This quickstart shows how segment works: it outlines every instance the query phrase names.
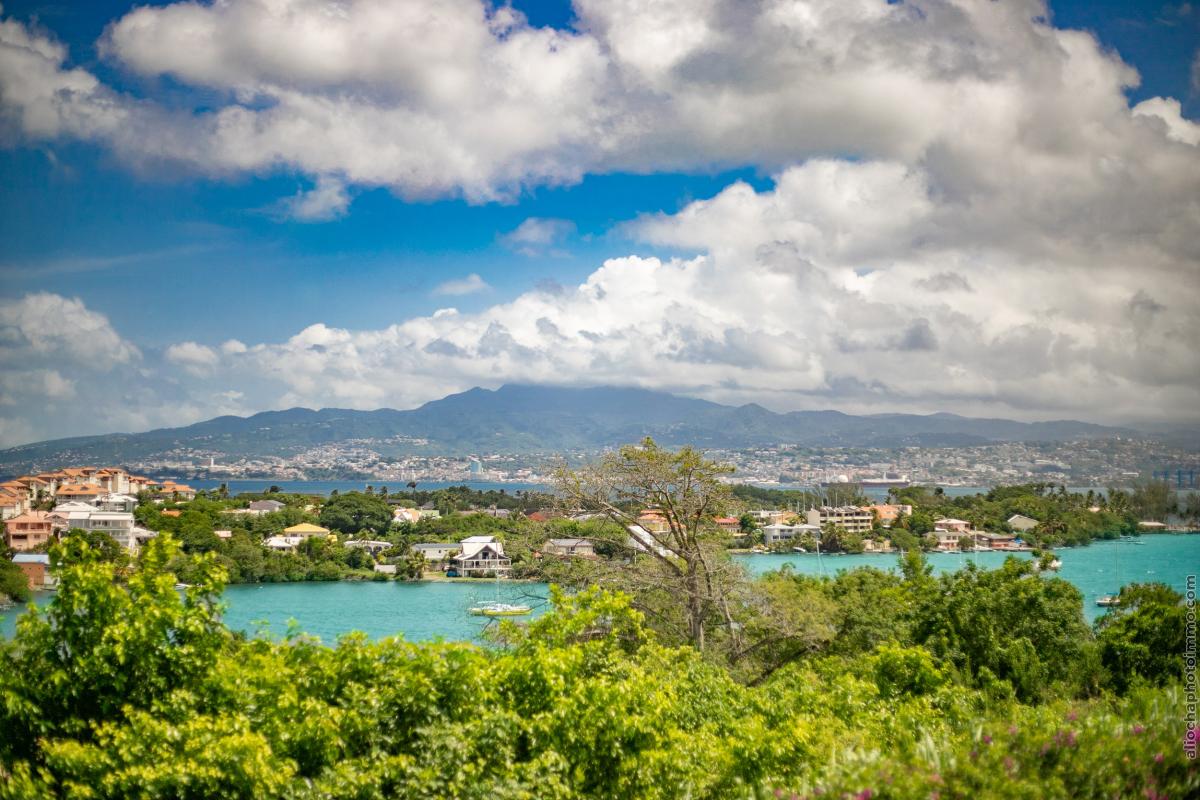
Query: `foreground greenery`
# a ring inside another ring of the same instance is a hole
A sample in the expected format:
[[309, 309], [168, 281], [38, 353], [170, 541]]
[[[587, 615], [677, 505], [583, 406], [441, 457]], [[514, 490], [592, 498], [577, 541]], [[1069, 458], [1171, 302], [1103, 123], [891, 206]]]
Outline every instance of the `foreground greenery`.
[[[418, 644], [348, 635], [331, 648], [299, 635], [282, 642], [236, 636], [219, 622], [223, 569], [212, 554], [196, 557], [197, 583], [181, 594], [169, 569], [179, 545], [168, 534], [151, 541], [127, 580], [78, 536], [54, 550], [62, 586], [47, 609], [21, 617], [16, 637], [0, 653], [0, 798], [373, 798], [770, 797], [945, 798], [1188, 797], [1200, 790], [1200, 774], [1181, 752], [1183, 695], [1178, 685], [1179, 596], [1161, 588], [1144, 588], [1095, 636], [1083, 625], [1079, 598], [1060, 582], [1024, 574], [1014, 561], [1004, 570], [932, 579], [915, 556], [900, 577], [869, 571], [828, 583], [781, 573], [768, 579], [768, 592], [842, 600], [822, 643], [751, 687], [708, 649], [667, 644], [625, 595], [593, 587], [571, 595], [554, 591], [556, 610], [526, 627], [505, 625], [502, 648], [458, 643]], [[901, 606], [896, 615], [873, 608], [888, 598]]]

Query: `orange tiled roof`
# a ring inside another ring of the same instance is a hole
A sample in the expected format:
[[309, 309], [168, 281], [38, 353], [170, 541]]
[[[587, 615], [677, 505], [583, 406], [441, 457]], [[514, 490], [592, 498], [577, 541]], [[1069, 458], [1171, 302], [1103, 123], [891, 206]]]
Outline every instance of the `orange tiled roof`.
[[77, 484], [58, 488], [57, 495], [85, 494], [95, 494], [102, 491], [101, 486], [94, 484]]
[[176, 509], [168, 509], [162, 511], [161, 514], [162, 516], [175, 517], [181, 517], [181, 511]]

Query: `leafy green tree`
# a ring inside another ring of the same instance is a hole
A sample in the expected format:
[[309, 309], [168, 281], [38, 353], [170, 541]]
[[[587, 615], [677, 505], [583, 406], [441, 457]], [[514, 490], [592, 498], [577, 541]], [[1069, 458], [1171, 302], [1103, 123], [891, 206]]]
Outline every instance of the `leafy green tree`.
[[0, 555], [0, 600], [7, 599], [13, 602], [27, 602], [32, 595], [27, 578], [18, 565]]
[[1135, 681], [1141, 680], [1161, 685], [1183, 676], [1186, 638], [1186, 609], [1183, 604], [1183, 596], [1164, 584], [1133, 584], [1123, 587], [1118, 597], [1118, 604], [1096, 622], [1101, 662], [1107, 671], [1110, 681], [1118, 691], [1125, 691]]
[[426, 563], [424, 555], [420, 551], [412, 550], [405, 555], [402, 564], [402, 571], [405, 578], [412, 580], [418, 580], [422, 578], [424, 574]]
[[129, 552], [108, 534], [102, 531], [87, 530], [76, 528], [68, 530], [67, 535], [64, 539], [64, 543], [69, 540], [75, 540], [85, 543], [100, 561], [124, 566], [129, 560]]
[[322, 506], [319, 519], [321, 525], [334, 531], [350, 534], [368, 529], [373, 535], [380, 535], [387, 531], [392, 522], [392, 511], [387, 502], [375, 496], [357, 492], [350, 492], [331, 498]]
[[229, 636], [220, 623], [216, 600], [223, 586], [224, 575], [211, 559], [202, 560], [198, 583], [182, 595], [174, 589], [176, 578], [164, 568], [179, 547], [168, 534], [149, 541], [127, 583], [118, 581], [117, 567], [82, 536], [70, 535], [52, 550], [52, 560], [58, 564], [59, 587], [47, 611], [30, 611], [17, 621], [22, 674], [13, 674], [0, 687], [4, 700], [0, 714], [0, 762], [13, 757], [30, 758], [44, 738], [93, 736], [97, 725], [135, 711], [150, 709], [181, 686], [195, 685], [210, 669]]
[[1052, 696], [1057, 692], [1091, 691], [1099, 679], [1092, 635], [1082, 616], [1082, 596], [1074, 586], [1060, 578], [1039, 578], [1030, 562], [1009, 558], [999, 570], [981, 571], [970, 565], [955, 573], [945, 574], [917, 598], [913, 642], [923, 645], [977, 682], [986, 674], [1008, 682], [1021, 700], [1029, 701]]

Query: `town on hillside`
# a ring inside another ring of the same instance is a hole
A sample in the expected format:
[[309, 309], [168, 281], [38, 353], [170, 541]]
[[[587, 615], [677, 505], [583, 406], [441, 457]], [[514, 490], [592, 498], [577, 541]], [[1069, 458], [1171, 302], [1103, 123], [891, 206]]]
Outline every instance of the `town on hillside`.
[[[619, 517], [567, 506], [560, 497], [537, 492], [480, 491], [462, 487], [389, 493], [386, 487], [323, 497], [274, 491], [232, 496], [223, 488], [199, 491], [185, 484], [135, 475], [121, 467], [70, 467], [0, 482], [0, 508], [6, 553], [34, 590], [54, 586], [50, 547], [70, 535], [86, 537], [92, 546], [131, 563], [145, 543], [165, 530], [181, 541], [182, 552], [173, 566], [186, 584], [195, 556], [214, 552], [234, 583], [350, 579], [366, 580], [543, 579], [554, 576], [562, 559], [618, 559], [668, 550], [678, 524], [669, 510], [653, 506], [623, 509]], [[891, 553], [915, 548], [935, 552], [1023, 551], [1166, 528], [1172, 514], [1200, 516], [1194, 493], [1181, 504], [1163, 483], [1123, 491], [1071, 493], [1044, 483], [999, 488], [977, 496], [950, 498], [929, 487], [893, 486], [888, 502], [871, 502], [856, 485], [840, 485], [836, 491], [786, 491], [743, 485], [729, 486], [726, 508], [706, 521], [714, 541], [732, 552]]]

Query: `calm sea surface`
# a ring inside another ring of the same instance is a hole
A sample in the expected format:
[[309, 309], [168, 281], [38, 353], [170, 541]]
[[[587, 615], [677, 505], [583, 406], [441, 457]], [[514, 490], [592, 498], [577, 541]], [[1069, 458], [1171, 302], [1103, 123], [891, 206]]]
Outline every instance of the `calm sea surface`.
[[[477, 602], [498, 599], [535, 606], [535, 615], [545, 610], [548, 591], [544, 584], [497, 584], [483, 580], [477, 583], [450, 582], [408, 583], [347, 582], [239, 585], [227, 588], [225, 621], [233, 628], [252, 633], [262, 629], [278, 637], [288, 630], [289, 620], [295, 620], [298, 629], [331, 644], [341, 634], [358, 629], [375, 638], [399, 634], [410, 640], [477, 640], [488, 619], [468, 615], [468, 609]], [[1084, 595], [1084, 613], [1090, 621], [1104, 612], [1094, 604], [1097, 597], [1115, 592], [1125, 583], [1159, 581], [1183, 592], [1187, 575], [1200, 572], [1200, 534], [1140, 536], [1138, 543], [1104, 542], [1056, 551], [1064, 564], [1059, 576], [1075, 584]], [[787, 555], [740, 555], [736, 557], [757, 575], [790, 563], [796, 571], [808, 574], [828, 574], [865, 565], [893, 571], [898, 566], [894, 555], [842, 555], [791, 554]], [[968, 555], [932, 554], [927, 557], [936, 572], [955, 570], [971, 561], [986, 569], [1001, 565], [1007, 554], [993, 552]], [[18, 610], [0, 611], [0, 636], [11, 636]], [[37, 603], [49, 603], [52, 593], [38, 593]]]
[[[1116, 593], [1122, 585], [1137, 582], [1162, 582], [1181, 592], [1185, 589], [1186, 576], [1200, 573], [1200, 533], [1143, 535], [1131, 542], [1121, 541], [1095, 542], [1085, 547], [1063, 548], [1055, 551], [1063, 565], [1058, 575], [1074, 584], [1084, 595], [1084, 615], [1091, 621], [1105, 611], [1094, 604], [1097, 597]], [[832, 575], [839, 571], [868, 565], [887, 570], [898, 570], [898, 558], [894, 555], [866, 555], [766, 554], [734, 556], [756, 575], [790, 564], [798, 573]], [[980, 568], [997, 568], [1008, 557], [1030, 558], [1030, 553], [1007, 554], [993, 551], [973, 554], [931, 553], [926, 556], [935, 573], [957, 570], [968, 563], [977, 563]]]
[[[333, 644], [339, 635], [358, 630], [376, 639], [399, 634], [411, 641], [445, 640], [477, 640], [490, 618], [469, 615], [469, 608], [477, 603], [497, 600], [528, 605], [535, 609], [529, 619], [547, 611], [548, 587], [543, 584], [518, 582], [504, 583], [482, 580], [475, 582], [315, 582], [228, 586], [224, 594], [226, 625], [251, 634], [264, 631], [276, 637], [286, 634], [293, 619], [299, 631]], [[0, 636], [11, 637], [19, 610], [11, 609], [0, 616]], [[34, 600], [43, 606], [53, 598], [53, 592], [39, 592]]]

